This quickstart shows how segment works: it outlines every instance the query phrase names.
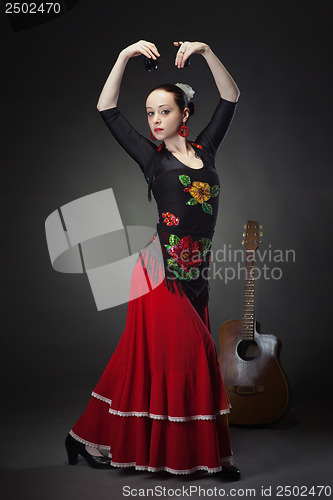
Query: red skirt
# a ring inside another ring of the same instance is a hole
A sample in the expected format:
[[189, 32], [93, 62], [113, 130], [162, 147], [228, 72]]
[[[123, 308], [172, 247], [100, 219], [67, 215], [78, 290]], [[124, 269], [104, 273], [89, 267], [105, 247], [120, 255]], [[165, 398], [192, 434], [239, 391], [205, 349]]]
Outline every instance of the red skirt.
[[81, 443], [109, 451], [112, 466], [129, 467], [153, 472], [163, 470], [177, 474], [189, 473], [201, 470], [216, 472], [221, 470], [221, 459], [232, 456], [227, 419], [230, 405], [222, 380], [216, 348], [211, 334], [207, 305], [198, 311], [193, 306], [187, 296], [176, 288], [171, 292], [163, 282], [147, 293], [140, 296], [140, 288], [144, 291], [145, 285], [140, 258], [136, 263], [131, 280], [131, 292], [125, 329], [117, 347], [92, 394], [88, 406], [69, 433]]

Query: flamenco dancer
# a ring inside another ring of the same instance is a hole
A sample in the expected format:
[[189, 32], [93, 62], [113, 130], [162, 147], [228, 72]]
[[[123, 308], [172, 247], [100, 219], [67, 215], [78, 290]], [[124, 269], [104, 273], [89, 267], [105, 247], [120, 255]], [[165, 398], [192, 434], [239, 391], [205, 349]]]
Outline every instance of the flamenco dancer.
[[102, 90], [97, 107], [104, 121], [118, 142], [139, 165], [148, 184], [148, 199], [153, 195], [157, 203], [159, 218], [153, 243], [159, 243], [162, 254], [163, 279], [146, 294], [137, 293], [149, 273], [161, 275], [158, 263], [147, 246], [137, 260], [131, 279], [131, 288], [125, 329], [118, 345], [90, 398], [87, 408], [70, 431], [65, 441], [69, 464], [77, 464], [79, 454], [94, 468], [129, 467], [152, 472], [165, 471], [175, 474], [189, 474], [202, 469], [228, 480], [239, 480], [240, 472], [234, 463], [230, 442], [227, 415], [231, 409], [222, 379], [216, 349], [211, 333], [208, 308], [208, 278], [209, 258], [217, 216], [220, 185], [215, 163], [215, 155], [232, 122], [240, 92], [235, 82], [208, 45], [201, 42], [173, 42], [177, 49], [175, 65], [182, 69], [192, 54], [200, 54], [206, 61], [213, 75], [220, 97], [211, 120], [192, 143], [187, 138], [189, 117], [195, 112], [192, 100], [194, 92], [187, 84], [164, 84], [153, 89], [146, 99], [146, 110], [152, 141], [137, 132], [117, 107], [122, 78], [126, 65], [131, 58], [142, 54], [154, 65], [160, 56], [155, 44], [141, 40], [122, 50]]

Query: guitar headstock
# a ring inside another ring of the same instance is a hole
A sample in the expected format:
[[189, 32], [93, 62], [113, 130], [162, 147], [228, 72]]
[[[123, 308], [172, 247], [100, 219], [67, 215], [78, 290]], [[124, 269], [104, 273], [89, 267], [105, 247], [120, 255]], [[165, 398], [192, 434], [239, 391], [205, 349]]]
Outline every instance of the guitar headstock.
[[259, 243], [263, 243], [260, 239], [263, 235], [262, 228], [263, 230], [263, 226], [256, 221], [248, 221], [244, 226], [244, 230], [243, 234], [244, 240], [243, 238], [242, 243], [247, 251], [255, 251], [258, 247]]

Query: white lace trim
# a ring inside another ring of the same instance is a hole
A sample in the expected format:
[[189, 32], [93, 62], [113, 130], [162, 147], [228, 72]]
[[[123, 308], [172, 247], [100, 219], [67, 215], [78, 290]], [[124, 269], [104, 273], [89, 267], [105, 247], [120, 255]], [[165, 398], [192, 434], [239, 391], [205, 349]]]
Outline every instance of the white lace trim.
[[[217, 415], [221, 415], [230, 413], [231, 404], [228, 409], [226, 409], [217, 411], [214, 415], [196, 415], [180, 417], [174, 417], [167, 415], [154, 414], [149, 412], [140, 412], [134, 411], [124, 412], [114, 409], [110, 408], [109, 412], [114, 415], [125, 417], [135, 416], [136, 417], [148, 417], [153, 419], [162, 420], [167, 420], [175, 422], [185, 422], [195, 420], [215, 420]], [[96, 398], [110, 405], [110, 407], [113, 401], [109, 399], [93, 391], [92, 391], [91, 395]]]
[[[182, 470], [175, 469], [165, 466], [158, 467], [144, 466], [138, 466], [135, 462], [125, 463], [121, 463], [115, 462], [111, 460], [110, 464], [115, 467], [135, 467], [136, 470], [140, 470], [144, 471], [153, 472], [165, 471], [173, 474], [180, 475], [190, 474], [195, 472], [201, 470], [205, 471], [209, 473], [214, 473], [218, 472], [222, 470], [222, 466], [214, 468], [210, 468], [206, 466], [202, 465], [197, 466], [190, 469], [186, 469]], [[227, 457], [224, 457], [224, 461]]]
[[71, 430], [69, 433], [72, 437], [83, 444], [94, 447], [94, 448], [103, 449], [110, 451], [110, 446], [102, 445], [94, 443], [91, 442], [83, 439], [78, 436]]
[[96, 393], [93, 390], [91, 394], [91, 395], [96, 398], [104, 402], [109, 404], [110, 405], [112, 404], [112, 400], [109, 399]]
[[[112, 461], [112, 455], [111, 451], [110, 446], [103, 445], [99, 445], [83, 439], [77, 436], [71, 429], [69, 433], [74, 439], [86, 445], [94, 447], [100, 449], [104, 449], [109, 451], [108, 456], [111, 460], [110, 459], [110, 464], [115, 467], [123, 468], [130, 467], [135, 467], [136, 470], [140, 470], [144, 471], [153, 472], [165, 471], [174, 474], [179, 475], [190, 474], [195, 472], [201, 470], [205, 471], [209, 473], [213, 473], [218, 472], [222, 470], [222, 466], [214, 468], [210, 468], [202, 465], [194, 467], [190, 469], [175, 469], [165, 466], [158, 467], [154, 467], [142, 465], [138, 466], [135, 462], [121, 463]], [[221, 462], [233, 458], [233, 454], [230, 456], [221, 458]]]
[[223, 410], [218, 411], [215, 415], [196, 415], [180, 417], [174, 417], [167, 415], [162, 415], [154, 414], [147, 412], [138, 412], [136, 411], [124, 412], [110, 408], [109, 411], [112, 414], [123, 417], [128, 417], [132, 416], [141, 417], [148, 417], [154, 419], [163, 420], [167, 420], [175, 422], [185, 422], [195, 420], [215, 420], [217, 415], [221, 415], [225, 414], [230, 413], [230, 408]]

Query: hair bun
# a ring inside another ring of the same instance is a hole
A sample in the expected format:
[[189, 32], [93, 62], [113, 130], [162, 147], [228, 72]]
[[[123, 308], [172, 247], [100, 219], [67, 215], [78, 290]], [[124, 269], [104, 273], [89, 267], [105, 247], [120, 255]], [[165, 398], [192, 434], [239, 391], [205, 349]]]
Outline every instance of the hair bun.
[[193, 102], [189, 102], [187, 107], [189, 108], [190, 112], [190, 116], [192, 116], [193, 115], [195, 111], [195, 107]]

